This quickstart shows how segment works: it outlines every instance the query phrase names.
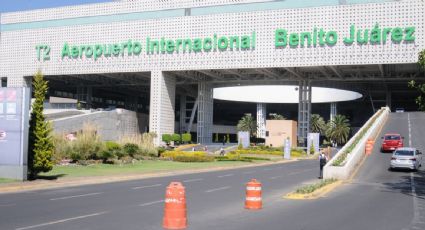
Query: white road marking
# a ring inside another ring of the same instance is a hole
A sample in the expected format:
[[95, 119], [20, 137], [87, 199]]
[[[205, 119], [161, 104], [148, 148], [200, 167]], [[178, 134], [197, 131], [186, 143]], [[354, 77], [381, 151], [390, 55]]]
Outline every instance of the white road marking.
[[16, 206], [16, 204], [11, 204], [13, 203], [9, 204], [0, 204], [0, 207], [7, 207]]
[[74, 198], [83, 197], [98, 195], [104, 193], [102, 192], [98, 192], [96, 193], [91, 193], [78, 195], [70, 196], [55, 198], [50, 199], [51, 201], [62, 200]]
[[251, 174], [257, 172], [255, 171], [248, 171], [246, 172], [241, 173], [243, 174]]
[[184, 180], [183, 182], [187, 183], [190, 182], [202, 181], [204, 179], [202, 178], [198, 178], [196, 179], [192, 179]]
[[228, 174], [224, 175], [218, 176], [218, 178], [229, 177], [229, 176], [233, 176], [235, 174]]
[[222, 187], [209, 190], [208, 190], [204, 192], [209, 193], [221, 190], [229, 189], [231, 187], [229, 186], [224, 186], [226, 187]]
[[76, 220], [90, 217], [97, 216], [107, 213], [108, 212], [99, 212], [97, 213], [96, 213], [80, 216], [64, 219], [54, 221], [41, 224], [24, 227], [14, 229], [16, 230], [23, 230], [30, 229], [52, 225], [61, 223]]
[[412, 221], [411, 224], [414, 225], [419, 221], [420, 215], [420, 211], [418, 205], [418, 201], [415, 184], [414, 175], [411, 171], [410, 175], [411, 181], [411, 193], [412, 191], [413, 202], [414, 216]]
[[271, 180], [279, 178], [286, 176], [284, 175], [280, 175], [278, 176], [270, 177], [270, 179], [273, 179]]
[[163, 203], [165, 201], [163, 200], [157, 200], [159, 201], [155, 201], [141, 204], [138, 206], [147, 206], [159, 203]]
[[149, 188], [162, 186], [162, 184], [156, 184], [152, 185], [148, 185], [144, 186], [135, 187], [131, 188], [135, 190], [138, 189]]
[[410, 114], [408, 114], [408, 123], [409, 137], [409, 147], [413, 146], [412, 145], [412, 143], [411, 138], [412, 140], [411, 135], [411, 127]]
[[288, 175], [294, 175], [299, 174], [310, 171], [317, 170], [315, 169], [308, 169], [304, 170], [296, 172], [289, 173]]

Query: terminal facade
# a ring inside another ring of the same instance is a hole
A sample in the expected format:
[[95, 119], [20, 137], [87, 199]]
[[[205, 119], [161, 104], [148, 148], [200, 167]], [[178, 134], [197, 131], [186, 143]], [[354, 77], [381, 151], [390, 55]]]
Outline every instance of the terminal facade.
[[[311, 111], [311, 86], [330, 87], [362, 91], [365, 98], [378, 92], [383, 93], [385, 98], [383, 104], [390, 104], [397, 93], [403, 97], [408, 80], [425, 81], [425, 74], [417, 67], [418, 54], [425, 46], [425, 2], [420, 0], [391, 1], [387, 0], [329, 0], [325, 1], [211, 0], [123, 0], [114, 2], [6, 13], [1, 15], [0, 60], [0, 76], [4, 87], [30, 87], [31, 78], [39, 69], [51, 83], [51, 87], [66, 97], [72, 87], [71, 97], [84, 101], [89, 105], [99, 103], [121, 105], [134, 110], [140, 109], [149, 114], [149, 131], [159, 134], [190, 131], [196, 115], [197, 142], [206, 143], [212, 142], [214, 104], [213, 89], [221, 86], [244, 85], [298, 85], [300, 98], [297, 113], [299, 139], [305, 138], [309, 130], [309, 122]], [[258, 105], [259, 113], [265, 114], [263, 105]], [[119, 100], [113, 99], [115, 95], [126, 95]], [[333, 104], [330, 109], [336, 113], [336, 108]]]

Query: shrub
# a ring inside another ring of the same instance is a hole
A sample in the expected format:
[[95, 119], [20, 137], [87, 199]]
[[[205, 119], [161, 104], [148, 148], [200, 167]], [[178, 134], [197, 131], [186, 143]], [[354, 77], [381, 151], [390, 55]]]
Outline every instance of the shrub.
[[186, 143], [191, 142], [191, 134], [189, 133], [185, 133], [183, 134], [182, 135], [182, 142]]
[[312, 154], [316, 153], [315, 152], [315, 147], [312, 141], [311, 143], [309, 153]]
[[165, 151], [162, 155], [163, 158], [167, 158], [173, 160], [173, 161], [186, 162], [209, 162], [214, 160], [214, 157], [210, 156], [208, 156], [205, 152], [197, 151], [192, 152], [174, 151]]
[[238, 150], [242, 150], [243, 148], [243, 146], [241, 142], [242, 142], [241, 140], [238, 146]]
[[171, 134], [163, 134], [162, 137], [162, 141], [166, 143], [168, 146], [172, 140], [172, 138]]
[[123, 146], [123, 148], [124, 152], [131, 157], [133, 157], [139, 153], [139, 149], [140, 150], [138, 145], [132, 143], [128, 143]]
[[307, 185], [303, 187], [297, 189], [296, 192], [296, 193], [303, 194], [308, 194], [313, 192], [318, 189], [323, 187], [329, 184], [331, 184], [337, 181], [336, 179], [327, 179], [323, 180], [318, 183], [310, 185]]
[[156, 157], [158, 154], [158, 150], [154, 144], [153, 140], [156, 136], [156, 134], [152, 133], [142, 133], [144, 134], [129, 135], [123, 136], [119, 141], [120, 144], [124, 145], [128, 143], [136, 144], [139, 148], [139, 155], [146, 156]]
[[82, 160], [95, 159], [100, 151], [101, 151], [103, 147], [103, 143], [100, 139], [100, 137], [97, 133], [97, 127], [94, 125], [87, 123], [85, 123], [81, 131], [77, 133], [76, 138], [76, 140], [72, 141], [72, 152], [75, 156], [77, 154], [81, 156], [79, 158]]
[[171, 140], [175, 143], [173, 144], [177, 144], [181, 142], [181, 138], [180, 134], [172, 134], [171, 136]]

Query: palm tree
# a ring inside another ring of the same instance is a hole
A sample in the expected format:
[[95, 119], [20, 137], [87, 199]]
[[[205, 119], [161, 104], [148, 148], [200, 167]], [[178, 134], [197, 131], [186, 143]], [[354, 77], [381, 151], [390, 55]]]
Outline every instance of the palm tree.
[[346, 143], [348, 139], [350, 128], [349, 120], [343, 115], [336, 115], [333, 120], [329, 121], [327, 126], [326, 135], [330, 140], [332, 140], [337, 143], [340, 144]]
[[250, 136], [255, 136], [256, 130], [257, 128], [256, 121], [251, 114], [245, 114], [239, 121], [237, 125], [237, 130], [240, 131], [246, 131], [250, 132]]
[[318, 114], [312, 114], [311, 116], [311, 120], [310, 129], [312, 133], [319, 133], [322, 135], [325, 133], [326, 129], [326, 124], [323, 118]]
[[286, 120], [286, 116], [285, 118], [283, 115], [275, 113], [270, 113], [269, 115], [271, 120]]

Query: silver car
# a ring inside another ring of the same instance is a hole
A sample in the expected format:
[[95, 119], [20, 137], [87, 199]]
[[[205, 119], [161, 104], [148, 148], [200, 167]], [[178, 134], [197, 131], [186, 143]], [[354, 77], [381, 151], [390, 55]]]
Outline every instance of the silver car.
[[406, 147], [403, 147], [396, 149], [393, 153], [391, 160], [390, 167], [392, 169], [398, 168], [402, 168], [416, 170], [422, 165], [422, 152], [421, 152], [415, 148]]

